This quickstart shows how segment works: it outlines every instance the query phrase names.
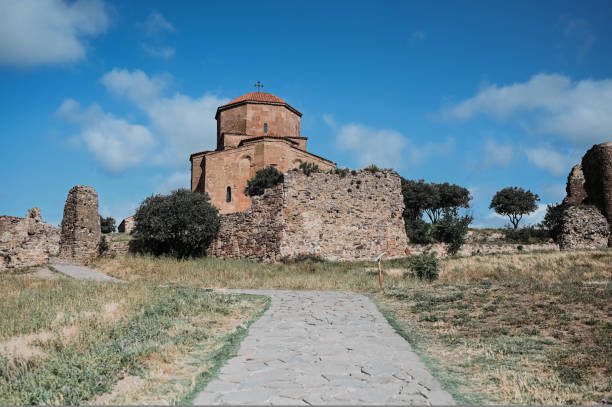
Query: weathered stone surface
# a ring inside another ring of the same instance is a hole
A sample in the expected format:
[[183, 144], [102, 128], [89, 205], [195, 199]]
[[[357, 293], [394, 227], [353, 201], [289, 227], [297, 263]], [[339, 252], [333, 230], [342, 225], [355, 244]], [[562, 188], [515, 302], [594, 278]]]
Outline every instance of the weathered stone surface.
[[[598, 207], [606, 217], [610, 226], [612, 226], [612, 142], [607, 142], [601, 144], [595, 145], [585, 154], [582, 160], [582, 168], [585, 180], [585, 188], [589, 202]], [[612, 248], [612, 235], [607, 245]]]
[[275, 405], [391, 405], [455, 405], [452, 396], [444, 390], [405, 340], [390, 326], [371, 300], [362, 295], [348, 292], [328, 291], [230, 290], [236, 292], [265, 295], [271, 297], [271, 305], [264, 315], [252, 325], [236, 356], [221, 369], [218, 375], [194, 400], [194, 405], [226, 404]]
[[[490, 244], [484, 243], [468, 243], [461, 246], [457, 254], [459, 256], [482, 255], [500, 253], [513, 253], [539, 251], [546, 250], [555, 251], [559, 251], [559, 246], [555, 243], [524, 244], [516, 243]], [[422, 244], [409, 244], [409, 249], [411, 254], [431, 253], [435, 253], [438, 258], [443, 258], [448, 256], [448, 243], [435, 243], [430, 245]]]
[[81, 264], [88, 264], [98, 253], [98, 247], [100, 243], [101, 232], [100, 227], [100, 219], [98, 211], [98, 196], [96, 191], [91, 187], [87, 186], [77, 185], [72, 188], [69, 192], [64, 209], [61, 232], [60, 245], [60, 257]]
[[569, 174], [567, 179], [566, 190], [566, 198], [562, 201], [566, 204], [582, 204], [585, 200], [587, 198], [587, 194], [584, 187], [585, 180], [581, 164], [576, 164], [572, 169]]
[[221, 225], [218, 237], [209, 248], [209, 254], [220, 257], [239, 258], [252, 258], [272, 261], [304, 255], [314, 255], [330, 260], [355, 260], [372, 259], [386, 250], [388, 258], [404, 256], [407, 243], [402, 215], [403, 207], [400, 178], [394, 171], [382, 171], [375, 173], [362, 170], [345, 176], [321, 172], [307, 176], [298, 171], [287, 172], [283, 183], [268, 191], [262, 196], [253, 198], [251, 207], [246, 211], [221, 216]]
[[130, 216], [122, 220], [118, 227], [118, 232], [125, 233], [131, 233], [133, 230], [135, 225], [134, 216]]
[[558, 240], [560, 250], [583, 249], [595, 249], [605, 247], [608, 242], [609, 233], [607, 220], [597, 208], [592, 206], [568, 206], [564, 211], [561, 222], [562, 222], [561, 233]]
[[60, 237], [59, 228], [47, 223], [43, 222], [41, 216], [39, 208], [31, 208], [27, 213], [25, 218], [9, 216], [0, 216], [0, 269], [27, 267], [43, 264], [48, 262], [49, 256], [57, 254], [59, 249], [59, 241]]

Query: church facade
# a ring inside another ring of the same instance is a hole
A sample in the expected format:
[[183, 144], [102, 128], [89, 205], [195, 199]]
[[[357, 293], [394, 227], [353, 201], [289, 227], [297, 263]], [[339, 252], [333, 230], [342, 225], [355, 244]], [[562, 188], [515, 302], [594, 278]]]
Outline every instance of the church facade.
[[222, 214], [244, 211], [250, 207], [251, 199], [244, 192], [248, 180], [254, 176], [257, 171], [271, 165], [283, 172], [298, 168], [302, 162], [316, 163], [321, 171], [328, 171], [336, 167], [336, 163], [305, 151], [307, 138], [301, 136], [300, 127], [302, 114], [279, 97], [265, 92], [252, 92], [241, 96], [218, 108], [215, 117], [217, 124], [217, 150], [197, 152], [190, 156], [191, 168], [191, 191], [208, 192], [212, 204], [216, 206]]

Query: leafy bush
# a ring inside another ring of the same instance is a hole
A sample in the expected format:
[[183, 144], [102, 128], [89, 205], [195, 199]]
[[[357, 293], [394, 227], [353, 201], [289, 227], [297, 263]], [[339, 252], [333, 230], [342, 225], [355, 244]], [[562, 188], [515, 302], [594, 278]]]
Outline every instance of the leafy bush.
[[505, 241], [509, 243], [516, 243], [529, 244], [542, 243], [547, 242], [550, 237], [550, 234], [548, 230], [531, 226], [524, 227], [515, 229], [510, 227], [506, 227], [503, 232]]
[[431, 231], [431, 225], [420, 218], [405, 217], [404, 218], [407, 237], [409, 238], [411, 243], [424, 244], [428, 244], [433, 242]]
[[110, 217], [104, 218], [100, 215], [101, 233], [105, 234], [115, 232], [116, 228], [115, 223], [116, 222], [114, 218]]
[[382, 170], [374, 164], [372, 164], [369, 166], [364, 168], [365, 171], [368, 171], [372, 173], [376, 173]]
[[421, 280], [425, 280], [432, 281], [437, 279], [439, 275], [440, 267], [439, 261], [434, 253], [422, 253], [424, 254], [413, 255], [408, 257], [409, 265], [410, 269], [414, 275]]
[[299, 169], [307, 176], [308, 176], [312, 173], [320, 171], [319, 170], [319, 168], [317, 164], [309, 162], [303, 162], [299, 165]]
[[249, 196], [263, 195], [266, 188], [270, 188], [282, 182], [284, 178], [282, 173], [272, 166], [269, 166], [263, 169], [258, 170], [253, 178], [247, 181], [247, 185], [245, 189], [245, 194]]
[[432, 234], [435, 239], [449, 244], [448, 249], [448, 254], [455, 255], [466, 241], [467, 234], [469, 226], [474, 217], [467, 215], [459, 217], [456, 210], [445, 210], [442, 217], [432, 228]]
[[109, 248], [105, 237], [101, 236], [100, 241], [98, 248], [98, 254], [101, 255], [105, 253]]
[[144, 200], [136, 212], [134, 236], [138, 239], [142, 250], [156, 255], [167, 254], [180, 258], [205, 254], [206, 249], [218, 232], [220, 222], [217, 209], [210, 202], [208, 194], [190, 191], [186, 189], [179, 189], [168, 195], [154, 195]]

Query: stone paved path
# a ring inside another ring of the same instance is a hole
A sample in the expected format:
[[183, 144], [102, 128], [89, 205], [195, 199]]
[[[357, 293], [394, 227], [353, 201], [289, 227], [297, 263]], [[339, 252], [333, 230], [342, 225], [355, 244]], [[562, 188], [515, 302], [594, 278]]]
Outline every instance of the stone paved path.
[[195, 404], [288, 404], [308, 405], [331, 404], [399, 404], [444, 405], [454, 404], [452, 397], [444, 391], [411, 349], [410, 345], [394, 331], [369, 298], [358, 294], [345, 292], [247, 290], [235, 290], [241, 292], [266, 295], [272, 298], [271, 308], [253, 324], [236, 357], [230, 360], [221, 370], [218, 378], [212, 381], [195, 399]]
[[66, 261], [56, 258], [51, 261], [51, 266], [58, 271], [73, 278], [106, 282], [121, 282], [121, 280], [115, 278], [107, 275], [82, 266], [78, 266]]

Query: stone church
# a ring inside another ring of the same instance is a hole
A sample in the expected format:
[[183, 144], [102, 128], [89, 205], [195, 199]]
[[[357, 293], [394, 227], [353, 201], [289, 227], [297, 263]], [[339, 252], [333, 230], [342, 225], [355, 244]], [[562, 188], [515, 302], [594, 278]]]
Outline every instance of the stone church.
[[217, 124], [217, 150], [197, 152], [190, 156], [191, 168], [191, 191], [207, 192], [211, 199], [211, 203], [217, 207], [221, 214], [233, 213], [247, 210], [251, 204], [251, 200], [244, 192], [248, 180], [254, 176], [257, 171], [268, 166], [273, 166], [283, 173], [298, 167], [304, 162], [316, 163], [321, 171], [328, 171], [336, 167], [336, 163], [306, 151], [307, 138], [300, 135], [301, 113], [276, 95], [258, 91], [245, 94], [218, 108], [215, 117]]

